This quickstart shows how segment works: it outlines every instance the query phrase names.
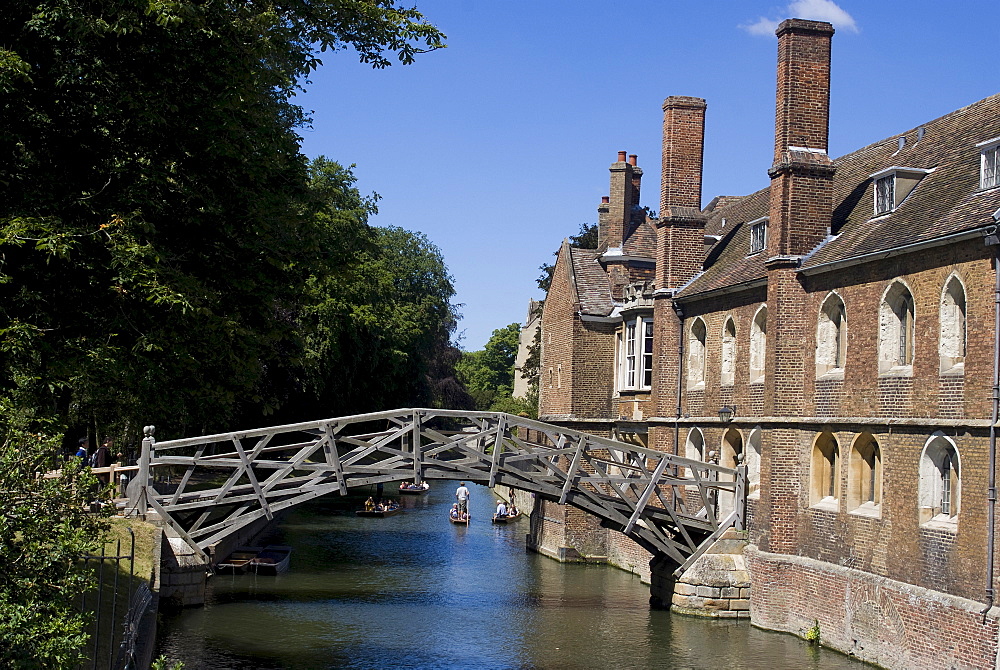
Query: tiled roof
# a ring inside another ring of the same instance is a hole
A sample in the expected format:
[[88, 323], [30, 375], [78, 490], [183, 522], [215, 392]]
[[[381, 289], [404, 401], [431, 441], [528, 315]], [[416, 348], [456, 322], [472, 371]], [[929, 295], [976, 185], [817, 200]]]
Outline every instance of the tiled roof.
[[[986, 225], [1000, 204], [1000, 189], [979, 192], [980, 150], [975, 144], [1000, 136], [1000, 93], [915, 128], [836, 159], [831, 235], [805, 258], [803, 269], [935, 239]], [[768, 188], [744, 197], [727, 196], [715, 199], [704, 211], [709, 217], [705, 234], [723, 236], [707, 253], [704, 272], [683, 289], [680, 296], [689, 296], [764, 278], [764, 253], [749, 255], [749, 230], [745, 223], [768, 215]], [[894, 166], [930, 170], [892, 213], [873, 219], [874, 197], [871, 175]], [[905, 137], [905, 145], [899, 149], [899, 137]]]
[[571, 265], [582, 315], [607, 316], [614, 308], [611, 291], [611, 286], [608, 275], [598, 260], [600, 253], [594, 250], [576, 248], [566, 246], [570, 253]]
[[764, 189], [751, 195], [738, 198], [728, 197], [724, 206], [714, 208], [706, 225], [706, 234], [721, 236], [721, 238], [708, 252], [705, 271], [680, 292], [678, 296], [686, 296], [744, 283], [766, 277], [763, 263], [766, 257], [764, 252], [749, 255], [750, 239], [749, 227], [746, 223], [767, 216], [769, 189]]
[[643, 216], [642, 220], [636, 224], [634, 222], [625, 240], [623, 246], [623, 251], [626, 255], [639, 256], [654, 258], [656, 253], [656, 232], [654, 226], [650, 223], [649, 219]]

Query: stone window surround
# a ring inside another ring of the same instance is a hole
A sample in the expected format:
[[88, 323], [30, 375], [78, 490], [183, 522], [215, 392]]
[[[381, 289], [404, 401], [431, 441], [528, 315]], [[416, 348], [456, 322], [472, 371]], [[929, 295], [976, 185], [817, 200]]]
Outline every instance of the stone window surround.
[[749, 380], [751, 384], [763, 383], [765, 379], [766, 339], [767, 305], [763, 304], [757, 309], [751, 322], [749, 360]]
[[705, 388], [707, 360], [707, 327], [705, 321], [701, 317], [697, 317], [692, 320], [688, 330], [688, 346], [687, 361], [688, 365], [687, 384], [689, 390], [697, 390]]
[[953, 272], [946, 280], [942, 289], [939, 320], [940, 330], [939, 343], [940, 375], [964, 375], [964, 365], [967, 347], [967, 293], [960, 276]]
[[811, 458], [809, 495], [810, 507], [832, 511], [840, 511], [840, 450], [836, 437], [830, 432], [818, 433], [813, 443]]
[[881, 517], [882, 502], [883, 471], [881, 450], [875, 437], [869, 433], [861, 433], [853, 440], [848, 467], [848, 492], [847, 501], [850, 514], [877, 518]]
[[835, 291], [831, 291], [824, 300], [819, 311], [816, 332], [815, 371], [817, 378], [830, 379], [843, 379], [847, 356], [847, 346], [848, 324], [846, 317], [846, 308], [843, 298]]
[[[960, 454], [954, 440], [940, 431], [936, 431], [927, 440], [921, 453], [919, 464], [919, 481], [918, 502], [920, 515], [919, 520], [921, 527], [952, 531], [956, 532], [961, 508], [961, 463]], [[948, 475], [948, 500], [950, 509], [946, 512], [942, 510], [945, 495], [944, 486], [944, 474]], [[947, 456], [948, 467], [944, 467]]]
[[721, 336], [721, 367], [720, 382], [722, 386], [733, 386], [735, 382], [737, 337], [735, 321], [732, 316], [727, 316], [724, 321]]
[[879, 329], [878, 368], [880, 377], [913, 377], [914, 338], [916, 315], [913, 293], [908, 285], [901, 279], [894, 279], [888, 286], [882, 296], [879, 308]]

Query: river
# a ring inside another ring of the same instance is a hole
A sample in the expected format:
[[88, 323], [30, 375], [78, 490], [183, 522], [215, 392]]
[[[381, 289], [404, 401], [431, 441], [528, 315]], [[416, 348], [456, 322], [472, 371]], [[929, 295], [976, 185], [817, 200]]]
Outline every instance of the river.
[[206, 606], [162, 617], [159, 632], [159, 653], [184, 662], [186, 669], [387, 669], [391, 668], [492, 669], [678, 668], [857, 669], [869, 667], [840, 654], [811, 646], [793, 636], [757, 630], [745, 622], [687, 617], [648, 608], [648, 586], [629, 573], [605, 566], [565, 564], [524, 551], [527, 518], [505, 526], [489, 523], [494, 499], [485, 487], [472, 487], [472, 521], [468, 529], [450, 524], [446, 517], [456, 483], [435, 481], [429, 494], [403, 497], [405, 513], [387, 519], [356, 518], [363, 496], [324, 498], [294, 509], [278, 527], [272, 543], [294, 546], [290, 571], [277, 577], [216, 575], [209, 582]]

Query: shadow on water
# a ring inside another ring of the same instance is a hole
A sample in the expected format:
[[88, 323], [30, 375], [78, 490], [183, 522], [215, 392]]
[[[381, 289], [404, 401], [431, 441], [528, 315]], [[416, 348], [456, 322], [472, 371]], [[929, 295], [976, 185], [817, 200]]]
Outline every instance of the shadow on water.
[[564, 564], [524, 551], [527, 518], [501, 527], [489, 523], [494, 499], [484, 487], [474, 487], [469, 528], [449, 524], [446, 515], [456, 483], [434, 482], [430, 494], [401, 498], [406, 513], [381, 520], [354, 516], [368, 494], [320, 499], [293, 511], [279, 527], [274, 542], [294, 546], [290, 572], [276, 577], [218, 575], [209, 582], [207, 606], [163, 617], [158, 650], [192, 669], [267, 669], [498, 668], [553, 670], [589, 668], [809, 668], [820, 670], [867, 667], [843, 655], [813, 648], [793, 636], [763, 632], [743, 623], [683, 617], [648, 608], [648, 587], [630, 573], [601, 566]]

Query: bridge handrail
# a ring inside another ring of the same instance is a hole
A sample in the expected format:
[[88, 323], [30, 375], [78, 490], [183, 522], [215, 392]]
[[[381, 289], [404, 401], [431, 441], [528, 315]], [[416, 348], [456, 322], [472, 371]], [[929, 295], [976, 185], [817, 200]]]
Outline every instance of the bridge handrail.
[[[508, 426], [517, 426], [544, 432], [551, 430], [554, 426], [537, 420], [506, 413], [424, 408], [402, 408], [397, 410], [358, 414], [313, 421], [207, 435], [156, 442], [155, 447], [157, 452], [210, 443], [265, 436], [270, 434], [296, 432], [319, 429], [332, 424], [348, 424], [391, 419], [404, 414], [419, 414], [423, 416], [504, 420]], [[688, 468], [697, 468], [727, 475], [735, 475], [736, 469], [709, 462], [685, 457], [572, 429], [559, 427], [559, 431], [611, 449], [625, 448], [653, 459], [667, 459], [670, 464]]]

